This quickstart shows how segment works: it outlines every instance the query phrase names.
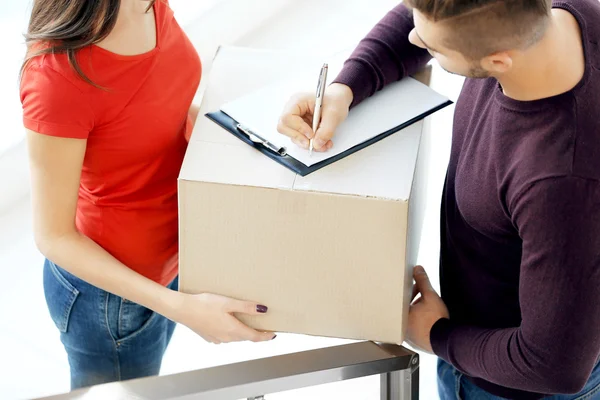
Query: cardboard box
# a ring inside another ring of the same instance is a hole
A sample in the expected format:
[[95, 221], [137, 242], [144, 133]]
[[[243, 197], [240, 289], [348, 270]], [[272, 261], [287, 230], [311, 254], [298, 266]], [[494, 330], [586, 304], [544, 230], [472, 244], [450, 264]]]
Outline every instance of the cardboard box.
[[401, 344], [404, 338], [412, 286], [412, 269], [416, 261], [423, 217], [421, 197], [425, 186], [418, 165], [423, 165], [424, 155], [418, 155], [423, 122], [419, 122], [357, 153], [305, 177], [299, 176], [264, 156], [203, 116], [207, 112], [216, 110], [222, 104], [302, 67], [303, 59], [298, 55], [227, 47], [220, 49], [215, 59], [199, 117], [189, 145], [179, 179], [180, 225], [180, 290], [187, 293], [211, 292], [246, 300], [256, 301], [269, 307], [268, 314], [258, 317], [238, 316], [242, 321], [257, 329], [352, 339], [362, 339]]

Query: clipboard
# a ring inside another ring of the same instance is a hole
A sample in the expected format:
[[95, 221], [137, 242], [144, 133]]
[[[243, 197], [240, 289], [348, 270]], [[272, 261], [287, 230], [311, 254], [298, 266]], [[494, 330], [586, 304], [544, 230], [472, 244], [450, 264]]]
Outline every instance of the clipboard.
[[206, 117], [248, 145], [253, 147], [264, 155], [301, 176], [305, 176], [336, 162], [378, 142], [399, 131], [452, 104], [451, 99], [391, 129], [381, 133], [336, 155], [315, 164], [308, 166], [289, 155], [286, 148], [278, 146], [265, 139], [257, 132], [252, 131], [222, 111], [209, 112], [205, 114]]

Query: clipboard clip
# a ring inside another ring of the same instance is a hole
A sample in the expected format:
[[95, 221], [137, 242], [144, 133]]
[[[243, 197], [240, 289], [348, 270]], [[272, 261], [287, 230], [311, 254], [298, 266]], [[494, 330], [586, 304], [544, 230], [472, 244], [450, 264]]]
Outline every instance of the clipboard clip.
[[276, 153], [281, 156], [287, 156], [287, 151], [285, 147], [281, 147], [277, 146], [253, 132], [249, 129], [238, 123], [236, 127], [238, 130], [248, 136], [249, 139], [254, 143], [259, 144]]

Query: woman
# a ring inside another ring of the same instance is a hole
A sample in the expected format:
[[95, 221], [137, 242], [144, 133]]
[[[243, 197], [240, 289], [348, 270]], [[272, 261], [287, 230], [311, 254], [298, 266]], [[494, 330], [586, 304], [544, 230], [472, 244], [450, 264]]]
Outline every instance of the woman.
[[184, 324], [210, 342], [217, 343], [242, 340], [263, 341], [272, 339], [274, 334], [254, 331], [237, 320], [232, 313], [260, 314], [267, 311], [265, 306], [210, 294], [190, 295], [177, 292], [177, 177], [198, 108], [191, 104], [201, 76], [201, 63], [192, 45], [176, 22], [166, 0], [35, 0], [27, 36], [28, 52], [22, 72], [21, 93], [30, 158], [35, 239], [39, 249], [47, 259], [44, 266], [44, 288], [50, 314], [60, 332], [70, 363], [72, 389], [111, 381], [156, 375], [176, 322]]

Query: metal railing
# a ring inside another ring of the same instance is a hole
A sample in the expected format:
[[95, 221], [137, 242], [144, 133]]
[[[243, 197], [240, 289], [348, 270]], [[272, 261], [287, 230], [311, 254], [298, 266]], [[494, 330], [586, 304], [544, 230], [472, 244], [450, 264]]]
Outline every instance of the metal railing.
[[369, 342], [359, 342], [351, 344], [277, 356], [176, 374], [104, 384], [44, 398], [45, 400], [90, 399], [117, 399], [156, 400], [160, 399], [197, 400], [228, 400], [251, 399], [258, 400], [269, 394], [380, 374], [381, 387], [380, 400], [418, 400], [419, 372], [419, 358], [417, 354], [403, 347]]

